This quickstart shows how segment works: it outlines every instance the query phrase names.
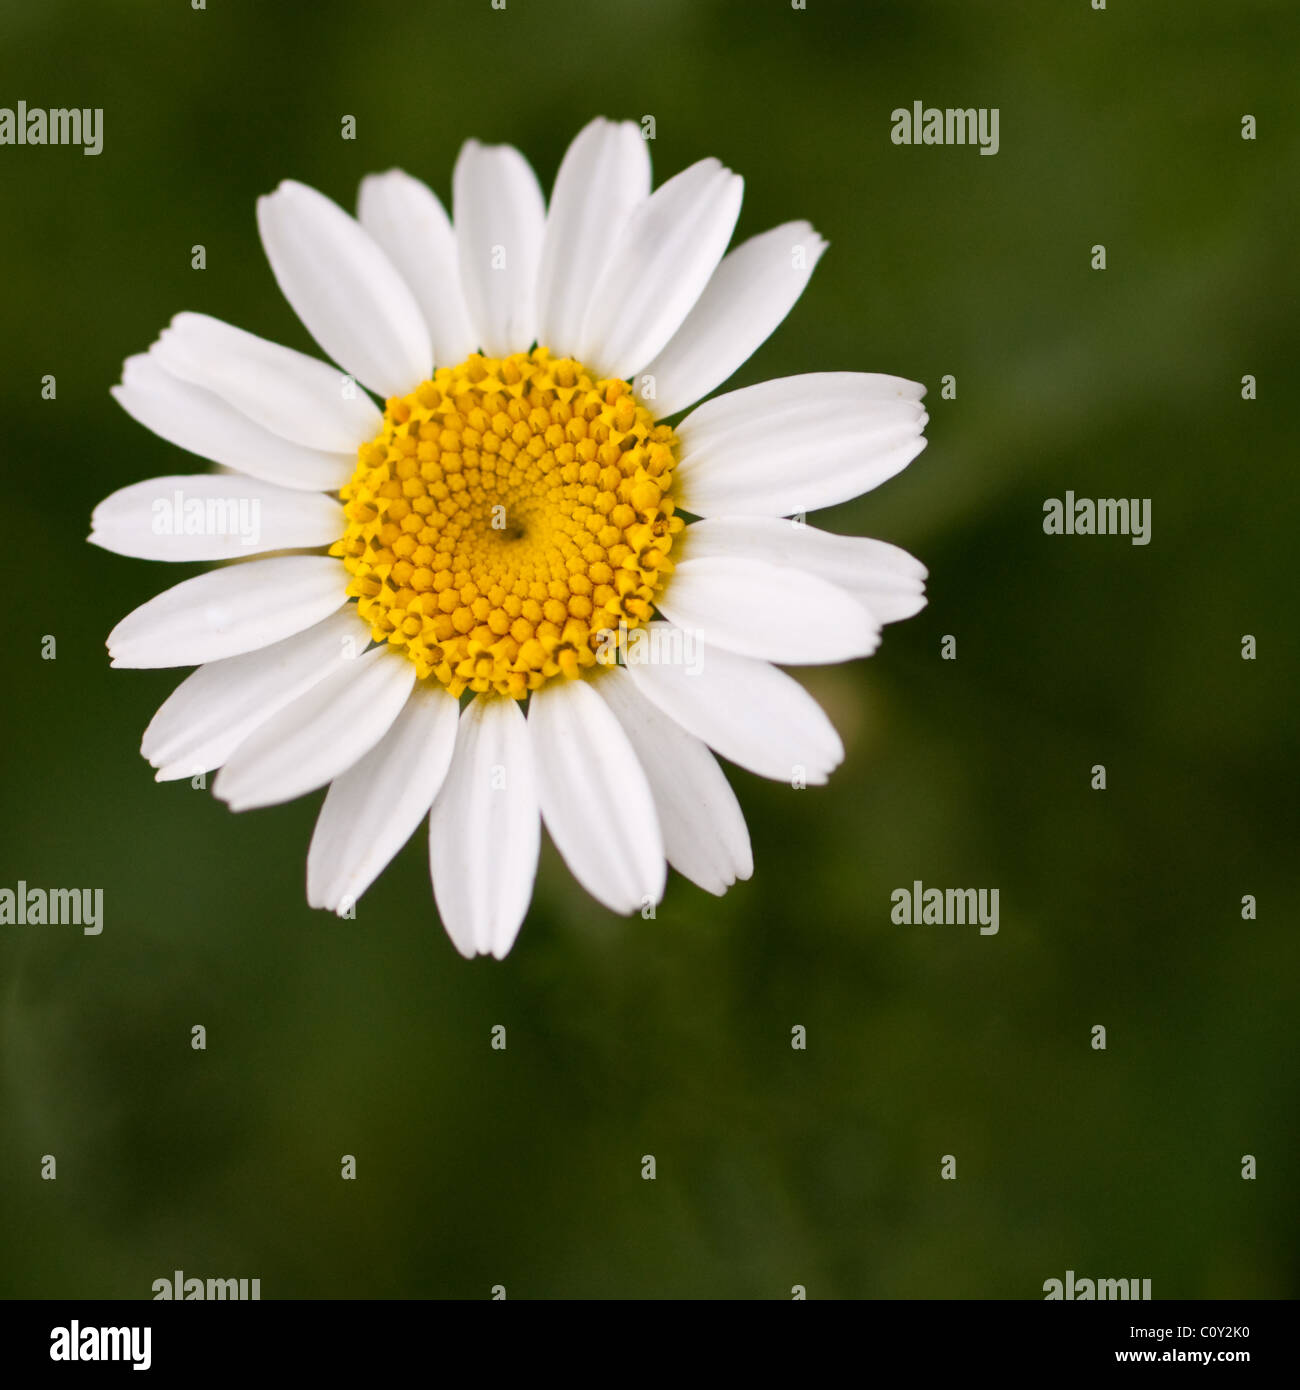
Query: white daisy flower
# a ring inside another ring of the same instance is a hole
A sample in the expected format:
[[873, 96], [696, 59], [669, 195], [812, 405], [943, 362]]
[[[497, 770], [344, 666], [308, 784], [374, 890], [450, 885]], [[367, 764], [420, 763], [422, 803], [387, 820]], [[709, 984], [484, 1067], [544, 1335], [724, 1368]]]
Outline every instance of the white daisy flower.
[[[434, 896], [445, 927], [460, 953], [507, 955], [533, 894], [542, 822], [574, 876], [604, 906], [628, 914], [661, 898], [668, 864], [714, 895], [753, 872], [746, 822], [714, 752], [761, 776], [823, 784], [842, 758], [842, 743], [821, 708], [781, 667], [869, 656], [884, 625], [923, 607], [924, 566], [884, 541], [832, 535], [787, 518], [855, 497], [901, 471], [924, 447], [923, 387], [892, 376], [840, 372], [789, 377], [701, 401], [753, 354], [793, 306], [827, 244], [806, 221], [787, 222], [726, 252], [743, 198], [741, 177], [705, 158], [651, 192], [648, 149], [635, 124], [593, 120], [568, 148], [547, 209], [536, 176], [517, 149], [467, 142], [454, 167], [452, 221], [426, 185], [397, 170], [364, 179], [355, 220], [319, 191], [288, 181], [257, 204], [261, 239], [280, 289], [334, 367], [195, 312], [179, 314], [146, 353], [127, 359], [115, 398], [137, 421], [175, 445], [232, 471], [151, 479], [117, 491], [95, 509], [91, 541], [126, 556], [175, 561], [247, 559], [179, 583], [125, 617], [107, 639], [114, 667], [196, 666], [149, 723], [141, 748], [162, 781], [219, 770], [213, 790], [236, 811], [279, 803], [329, 785], [307, 857], [307, 898], [313, 906], [348, 912], [427, 815]], [[695, 405], [675, 428], [660, 422]]]

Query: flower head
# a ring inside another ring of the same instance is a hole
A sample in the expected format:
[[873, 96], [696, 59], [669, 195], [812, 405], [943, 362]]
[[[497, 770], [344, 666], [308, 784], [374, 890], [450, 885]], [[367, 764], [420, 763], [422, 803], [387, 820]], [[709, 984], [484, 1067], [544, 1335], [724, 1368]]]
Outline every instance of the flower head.
[[308, 854], [308, 901], [346, 912], [428, 815], [434, 894], [446, 929], [463, 955], [508, 953], [530, 902], [543, 824], [578, 881], [611, 910], [630, 913], [660, 899], [668, 863], [713, 894], [752, 873], [748, 831], [714, 752], [762, 776], [824, 783], [843, 753], [821, 707], [779, 666], [842, 661], [874, 652], [883, 625], [920, 610], [925, 568], [897, 547], [803, 525], [802, 513], [849, 499], [897, 473], [924, 448], [923, 388], [896, 377], [846, 372], [788, 377], [701, 401], [750, 356], [792, 308], [826, 245], [807, 222], [789, 222], [726, 251], [741, 204], [740, 177], [706, 158], [651, 192], [648, 151], [636, 125], [595, 120], [576, 137], [559, 169], [549, 206], [519, 151], [468, 142], [455, 165], [453, 223], [428, 187], [398, 170], [363, 181], [356, 220], [317, 191], [289, 182], [258, 203], [261, 238], [281, 291], [335, 367], [200, 314], [180, 313], [146, 353], [127, 360], [115, 397], [146, 428], [229, 471], [152, 479], [117, 491], [95, 509], [91, 541], [122, 554], [162, 560], [246, 560], [177, 584], [126, 617], [108, 637], [113, 666], [196, 666], [150, 722], [141, 747], [162, 781], [218, 770], [214, 791], [235, 810], [278, 803], [329, 785]]

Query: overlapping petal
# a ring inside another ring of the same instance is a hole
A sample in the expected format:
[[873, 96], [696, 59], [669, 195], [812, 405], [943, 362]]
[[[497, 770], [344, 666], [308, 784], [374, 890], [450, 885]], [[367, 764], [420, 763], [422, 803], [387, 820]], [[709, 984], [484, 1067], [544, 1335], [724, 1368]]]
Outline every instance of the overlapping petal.
[[355, 903], [401, 849], [430, 808], [446, 776], [454, 748], [458, 718], [458, 703], [442, 687], [417, 686], [386, 733], [366, 755], [332, 782], [319, 815], [308, 854], [307, 891], [309, 905], [340, 912]]
[[470, 139], [461, 150], [453, 175], [453, 207], [459, 268], [464, 297], [481, 351], [495, 357], [528, 350], [536, 337], [537, 309], [536, 304], [537, 276], [545, 224], [544, 199], [537, 179], [526, 159], [512, 146], [487, 146]]
[[209, 390], [181, 380], [163, 367], [152, 354], [140, 354], [125, 360], [121, 384], [110, 389], [115, 400], [139, 423], [169, 442], [194, 454], [240, 472], [284, 487], [308, 490], [337, 490], [347, 481], [356, 465], [355, 454], [330, 453], [298, 444], [273, 433]]
[[278, 711], [244, 740], [223, 766], [214, 783], [214, 793], [236, 811], [282, 803], [319, 788], [352, 767], [380, 741], [406, 704], [415, 678], [414, 666], [381, 646], [344, 663]]
[[531, 695], [528, 718], [542, 817], [552, 838], [571, 871], [593, 897], [615, 912], [629, 913], [659, 901], [665, 882], [665, 861], [662, 837], [650, 788], [631, 743], [615, 715], [586, 681], [552, 681]]
[[740, 805], [725, 776], [708, 747], [640, 693], [632, 677], [623, 668], [614, 668], [593, 683], [596, 692], [608, 703], [622, 725], [651, 788], [668, 862], [687, 878], [714, 895], [721, 895], [738, 879], [749, 879], [754, 868], [748, 832]]
[[489, 954], [502, 959], [513, 945], [531, 898], [540, 845], [540, 815], [535, 770], [525, 717], [515, 701], [498, 697], [474, 699], [461, 713], [451, 766], [430, 814], [430, 862], [434, 894], [444, 927], [461, 955]]
[[433, 358], [428, 329], [410, 288], [368, 231], [322, 192], [288, 179], [271, 194], [258, 199], [258, 224], [266, 253], [280, 289], [314, 339], [331, 358], [365, 385], [384, 397], [406, 394], [429, 376]]
[[829, 373], [783, 378], [724, 394], [698, 407], [676, 427], [681, 450], [675, 476], [681, 505], [698, 516], [733, 515], [786, 516], [833, 505], [872, 489], [904, 469], [926, 446], [922, 432], [928, 419], [920, 402], [925, 388], [900, 378], [858, 373]]
[[796, 569], [818, 577], [855, 596], [879, 623], [890, 623], [913, 616], [925, 606], [926, 567], [903, 549], [873, 538], [836, 535], [796, 520], [768, 517], [719, 517], [700, 520], [691, 526], [680, 541], [680, 552], [692, 560], [719, 557], [737, 560], [763, 561]]
[[96, 506], [89, 541], [114, 553], [145, 559], [168, 561], [226, 560], [277, 550], [312, 548], [330, 544], [342, 534], [345, 524], [341, 504], [325, 495], [292, 490], [246, 476], [230, 473], [153, 478], [118, 490]]
[[670, 416], [694, 403], [730, 377], [779, 326], [799, 298], [827, 244], [806, 220], [784, 224], [749, 239], [724, 257], [688, 315], [660, 353], [640, 370], [642, 377], [653, 381], [655, 410], [658, 417]]
[[140, 606], [118, 623], [108, 637], [108, 648], [115, 667], [151, 668], [196, 665], [259, 649], [316, 624], [336, 609], [344, 595], [338, 561], [324, 556], [276, 556], [218, 569], [181, 582]]

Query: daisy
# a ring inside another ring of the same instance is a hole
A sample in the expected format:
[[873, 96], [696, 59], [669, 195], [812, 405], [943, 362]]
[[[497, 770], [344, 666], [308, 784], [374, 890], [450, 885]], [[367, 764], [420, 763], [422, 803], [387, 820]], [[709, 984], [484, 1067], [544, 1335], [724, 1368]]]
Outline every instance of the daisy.
[[150, 479], [115, 492], [95, 509], [90, 541], [125, 556], [178, 561], [241, 559], [175, 585], [122, 619], [107, 639], [113, 667], [195, 667], [148, 724], [141, 749], [162, 782], [218, 771], [213, 791], [235, 811], [283, 802], [328, 785], [307, 858], [309, 903], [346, 914], [427, 815], [433, 891], [443, 923], [461, 954], [508, 954], [531, 900], [543, 823], [568, 867], [592, 897], [618, 913], [640, 911], [661, 899], [668, 864], [714, 895], [753, 872], [747, 826], [715, 753], [763, 777], [822, 784], [844, 755], [822, 708], [781, 666], [839, 662], [873, 653], [883, 625], [922, 608], [925, 567], [892, 544], [813, 529], [802, 514], [853, 498], [899, 472], [924, 448], [923, 386], [893, 376], [841, 372], [793, 376], [702, 400], [759, 348], [797, 300], [827, 244], [806, 221], [787, 222], [726, 252], [743, 198], [740, 176], [704, 158], [651, 192], [648, 148], [635, 124], [593, 120], [564, 155], [548, 207], [533, 171], [516, 148], [467, 142], [454, 166], [452, 221], [428, 186], [397, 170], [363, 180], [356, 219], [314, 189], [289, 181], [257, 203], [260, 237], [281, 291], [333, 366], [201, 314], [180, 313], [146, 353], [127, 359], [114, 397], [146, 429], [227, 471]]

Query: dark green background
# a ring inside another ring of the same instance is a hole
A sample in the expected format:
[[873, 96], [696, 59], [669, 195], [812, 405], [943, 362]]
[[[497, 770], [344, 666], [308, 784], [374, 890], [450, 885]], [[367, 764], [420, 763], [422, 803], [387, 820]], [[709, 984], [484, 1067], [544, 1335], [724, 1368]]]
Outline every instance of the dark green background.
[[[106, 930], [0, 927], [0, 1294], [144, 1296], [163, 1274], [261, 1277], [263, 1296], [595, 1296], [885, 1297], [1037, 1297], [1053, 1275], [1151, 1277], [1155, 1296], [1291, 1296], [1297, 1285], [1294, 609], [1297, 134], [1293, 3], [833, 4], [508, 0], [434, 4], [6, 3], [0, 6], [0, 104], [103, 106], [105, 151], [0, 147], [0, 368], [6, 536], [0, 885], [103, 886]], [[831, 246], [790, 320], [731, 384], [823, 369], [894, 371], [930, 385], [930, 447], [902, 477], [824, 519], [905, 545], [929, 564], [931, 605], [867, 662], [808, 673], [850, 749], [830, 788], [799, 792], [734, 773], [753, 833], [757, 875], [719, 902], [674, 877], [655, 922], [616, 919], [582, 894], [548, 847], [529, 919], [507, 963], [461, 961], [434, 915], [421, 833], [344, 923], [305, 907], [303, 861], [319, 798], [238, 817], [186, 783], [154, 785], [138, 737], [178, 673], [110, 671], [102, 642], [120, 616], [193, 570], [119, 558], [84, 544], [92, 505], [127, 482], [203, 466], [137, 427], [108, 397], [121, 365], [181, 309], [202, 310], [301, 348], [310, 344], [276, 289], [255, 233], [254, 197], [293, 176], [351, 205], [361, 175], [400, 164], [449, 198], [451, 163], [465, 137], [517, 143], [548, 186], [570, 136], [596, 114], [657, 117], [656, 179], [714, 153], [747, 177], [739, 236], [807, 215]], [[890, 891], [913, 882], [1000, 888], [1001, 934], [890, 924]], [[913, 102], [1001, 109], [1001, 153], [891, 145], [889, 111]], [[1153, 542], [1043, 536], [1042, 501], [1064, 493], [1153, 499]]]

